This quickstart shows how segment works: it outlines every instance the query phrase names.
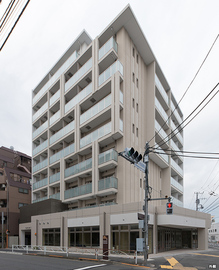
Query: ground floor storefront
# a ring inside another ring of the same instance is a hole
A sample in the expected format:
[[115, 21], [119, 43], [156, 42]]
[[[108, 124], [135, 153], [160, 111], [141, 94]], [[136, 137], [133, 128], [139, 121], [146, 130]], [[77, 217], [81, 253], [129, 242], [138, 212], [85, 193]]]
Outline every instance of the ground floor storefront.
[[[142, 213], [142, 203], [133, 203], [133, 204], [105, 206], [86, 209], [80, 209], [49, 214], [32, 216], [30, 222], [20, 224], [19, 242], [23, 245], [31, 241], [31, 245], [52, 246], [97, 248], [103, 249], [103, 236], [108, 235], [108, 248], [111, 250], [121, 250], [127, 253], [133, 253], [136, 249], [136, 238], [144, 238], [144, 229], [139, 228], [138, 213]], [[148, 236], [149, 254], [161, 252], [170, 250], [190, 248], [197, 249], [206, 249], [208, 242], [208, 228], [210, 225], [210, 215], [209, 215], [178, 207], [174, 207], [174, 214], [170, 216], [165, 213], [165, 209], [162, 205], [161, 207], [149, 207], [149, 213], [150, 217], [148, 231]]]

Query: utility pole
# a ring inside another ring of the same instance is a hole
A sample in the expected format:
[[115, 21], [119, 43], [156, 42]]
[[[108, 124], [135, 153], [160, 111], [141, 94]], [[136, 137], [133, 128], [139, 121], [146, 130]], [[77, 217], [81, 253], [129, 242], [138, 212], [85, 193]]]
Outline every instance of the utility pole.
[[[202, 194], [205, 192], [194, 192], [195, 195], [196, 193], [196, 202], [195, 200], [196, 206], [196, 210], [197, 212], [199, 208], [198, 207], [200, 203], [200, 199], [198, 198], [198, 194]], [[204, 208], [201, 204], [201, 209], [203, 209]]]
[[146, 166], [145, 167], [145, 195], [144, 210], [145, 214], [144, 225], [144, 260], [144, 264], [147, 265], [148, 253], [148, 195], [149, 191], [148, 178], [148, 171], [149, 155], [148, 157], [149, 151], [149, 146], [148, 142], [146, 142], [144, 155], [143, 160]]

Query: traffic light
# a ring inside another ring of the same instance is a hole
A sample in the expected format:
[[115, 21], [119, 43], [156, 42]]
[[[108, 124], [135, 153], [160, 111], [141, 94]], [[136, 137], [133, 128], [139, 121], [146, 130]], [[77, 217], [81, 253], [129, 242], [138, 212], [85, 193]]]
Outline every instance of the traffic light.
[[173, 214], [173, 203], [172, 202], [168, 202], [167, 204], [166, 202], [166, 213], [169, 214]]
[[126, 157], [127, 157], [129, 161], [133, 163], [137, 163], [142, 159], [142, 155], [137, 153], [139, 152], [137, 151], [135, 151], [133, 147], [129, 148], [125, 148], [125, 149], [124, 153]]

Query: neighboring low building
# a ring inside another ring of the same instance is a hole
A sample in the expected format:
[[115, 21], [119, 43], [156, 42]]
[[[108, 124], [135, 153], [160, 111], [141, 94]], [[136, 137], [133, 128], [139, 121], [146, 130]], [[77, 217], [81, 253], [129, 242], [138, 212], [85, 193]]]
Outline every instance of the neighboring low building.
[[[110, 248], [128, 250], [136, 248], [136, 238], [142, 237], [142, 230], [138, 228], [137, 214], [143, 212], [142, 208], [144, 201], [144, 173], [117, 155], [127, 147], [133, 147], [143, 154], [146, 141], [150, 141], [150, 147], [155, 150], [149, 155], [149, 181], [151, 198], [163, 198], [167, 195], [173, 198], [173, 215], [166, 215], [166, 200], [149, 201], [149, 245], [151, 253], [180, 248], [205, 248], [208, 242], [207, 235], [210, 224], [210, 215], [197, 212], [183, 208], [183, 160], [181, 151], [183, 151], [183, 129], [181, 125], [184, 116], [175, 99], [171, 89], [130, 7], [128, 5], [97, 38], [92, 40], [84, 30], [32, 92], [33, 163], [33, 178], [32, 203], [40, 203], [40, 209], [44, 210], [42, 204], [49, 205], [48, 199], [55, 199], [67, 206], [67, 210], [56, 213], [47, 213], [39, 211], [20, 225], [20, 243], [24, 245], [26, 234], [31, 232], [31, 244], [36, 245], [87, 246], [102, 246], [104, 233], [109, 235]], [[31, 216], [31, 207], [26, 207]]]
[[214, 243], [219, 243], [219, 223], [212, 223], [211, 227], [208, 231], [208, 238], [209, 242]]
[[[11, 236], [15, 236], [18, 238], [19, 234], [19, 230], [20, 208], [31, 203], [31, 187], [30, 183], [31, 177], [31, 157], [23, 153], [16, 151], [12, 148], [7, 148], [2, 146], [0, 149], [0, 212], [1, 225], [2, 223], [2, 212], [4, 217], [4, 226], [3, 228], [4, 242], [6, 242], [6, 230], [8, 233], [10, 239]], [[0, 226], [0, 233], [2, 237], [2, 226]]]

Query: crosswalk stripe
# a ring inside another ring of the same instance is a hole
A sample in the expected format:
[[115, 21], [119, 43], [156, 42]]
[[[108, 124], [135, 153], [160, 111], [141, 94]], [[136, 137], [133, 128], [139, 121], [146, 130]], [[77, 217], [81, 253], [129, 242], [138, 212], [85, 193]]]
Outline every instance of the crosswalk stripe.
[[100, 264], [98, 265], [88, 266], [86, 267], [74, 269], [75, 270], [84, 270], [98, 267], [104, 266], [107, 264]]

